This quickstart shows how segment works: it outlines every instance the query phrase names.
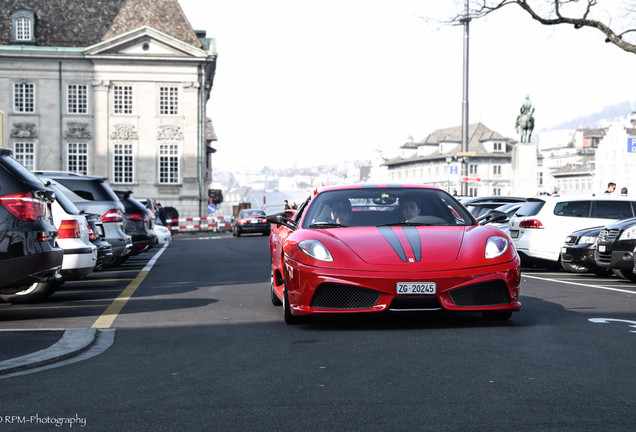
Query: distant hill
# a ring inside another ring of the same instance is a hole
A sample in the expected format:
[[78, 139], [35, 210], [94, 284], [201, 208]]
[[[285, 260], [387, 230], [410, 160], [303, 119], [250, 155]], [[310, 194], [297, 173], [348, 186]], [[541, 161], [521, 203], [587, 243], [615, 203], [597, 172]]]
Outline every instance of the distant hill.
[[604, 107], [602, 110], [596, 113], [580, 117], [554, 126], [548, 129], [546, 127], [545, 131], [565, 129], [576, 129], [580, 127], [595, 127], [600, 122], [604, 120], [612, 120], [617, 117], [625, 116], [630, 114], [636, 110], [636, 101], [625, 101], [613, 105]]

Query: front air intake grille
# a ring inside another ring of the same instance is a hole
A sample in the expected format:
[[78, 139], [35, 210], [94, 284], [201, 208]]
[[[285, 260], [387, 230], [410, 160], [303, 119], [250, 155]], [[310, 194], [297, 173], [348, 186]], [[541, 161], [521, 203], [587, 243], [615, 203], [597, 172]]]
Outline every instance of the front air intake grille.
[[325, 283], [318, 286], [312, 299], [311, 307], [330, 309], [362, 309], [374, 307], [380, 296], [380, 292], [359, 287], [341, 284]]
[[450, 297], [457, 306], [473, 307], [474, 306], [491, 306], [495, 305], [508, 304], [510, 300], [508, 290], [505, 282], [501, 280], [494, 280], [471, 285], [465, 286], [451, 290], [449, 292]]

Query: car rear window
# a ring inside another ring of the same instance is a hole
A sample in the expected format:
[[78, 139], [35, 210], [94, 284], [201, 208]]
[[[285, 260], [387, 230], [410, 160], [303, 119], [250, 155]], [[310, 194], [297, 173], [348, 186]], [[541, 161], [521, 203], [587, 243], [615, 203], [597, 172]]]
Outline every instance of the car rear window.
[[79, 196], [87, 200], [94, 201], [119, 201], [118, 197], [101, 181], [69, 179], [59, 179], [58, 181], [63, 184]]
[[556, 204], [553, 213], [558, 216], [579, 217], [590, 217], [591, 201], [584, 200], [580, 201], [568, 201], [560, 202]]
[[545, 204], [545, 201], [539, 200], [529, 200], [520, 207], [515, 216], [521, 217], [526, 216], [536, 216]]
[[595, 217], [601, 218], [618, 219], [625, 219], [633, 217], [632, 207], [632, 203], [628, 201], [597, 201], [595, 204]]

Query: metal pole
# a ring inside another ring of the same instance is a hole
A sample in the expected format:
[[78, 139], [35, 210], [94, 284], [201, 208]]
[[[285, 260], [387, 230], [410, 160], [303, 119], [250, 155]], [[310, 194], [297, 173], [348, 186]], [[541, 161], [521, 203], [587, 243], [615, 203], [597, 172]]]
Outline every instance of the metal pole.
[[[462, 152], [468, 152], [468, 127], [469, 123], [468, 114], [468, 76], [469, 54], [469, 0], [465, 0], [465, 15], [463, 19], [464, 28], [463, 47], [463, 89], [462, 112]], [[465, 156], [462, 160], [462, 177], [468, 177], [468, 158]], [[468, 196], [468, 185], [466, 181], [461, 181], [461, 195]]]

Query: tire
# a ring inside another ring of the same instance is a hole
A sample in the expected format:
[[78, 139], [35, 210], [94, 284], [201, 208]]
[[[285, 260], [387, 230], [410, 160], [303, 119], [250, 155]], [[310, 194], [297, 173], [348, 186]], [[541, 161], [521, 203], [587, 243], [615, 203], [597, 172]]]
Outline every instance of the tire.
[[3, 301], [15, 304], [23, 304], [36, 302], [50, 295], [56, 290], [52, 288], [51, 281], [35, 283], [23, 290], [14, 294], [6, 295], [1, 295], [0, 297]]
[[271, 301], [274, 306], [281, 306], [282, 304], [281, 300], [279, 299], [274, 290], [274, 273], [273, 264], [271, 265], [270, 278], [270, 285]]
[[636, 274], [633, 273], [631, 269], [615, 269], [615, 273], [620, 277], [624, 278], [633, 282], [636, 282]]
[[506, 310], [503, 310], [499, 311], [486, 311], [482, 312], [482, 318], [486, 320], [501, 321], [508, 320], [512, 315], [512, 311]]
[[561, 266], [567, 271], [573, 273], [586, 273], [590, 271], [588, 267], [571, 263], [561, 262]]
[[302, 322], [301, 318], [293, 315], [291, 312], [291, 308], [289, 304], [288, 296], [287, 292], [286, 283], [283, 291], [283, 312], [285, 324], [292, 325], [298, 324]]

